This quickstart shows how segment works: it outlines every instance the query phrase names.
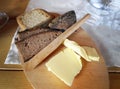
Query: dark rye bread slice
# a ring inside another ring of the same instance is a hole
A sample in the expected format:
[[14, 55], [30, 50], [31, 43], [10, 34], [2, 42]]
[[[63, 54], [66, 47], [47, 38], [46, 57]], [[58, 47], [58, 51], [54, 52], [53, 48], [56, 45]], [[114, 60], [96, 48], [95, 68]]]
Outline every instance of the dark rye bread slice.
[[33, 28], [35, 29], [27, 30], [22, 32], [18, 32], [17, 37], [17, 41], [23, 40], [24, 39], [32, 35], [37, 34], [43, 32], [49, 31], [51, 29], [47, 28]]
[[72, 10], [73, 11], [69, 11], [64, 14], [59, 16], [52, 20], [52, 21], [49, 25], [50, 28], [55, 29], [60, 29], [65, 30], [75, 23], [76, 21], [76, 15], [74, 11]]
[[54, 31], [48, 31], [43, 33], [39, 33], [31, 36], [23, 40], [16, 42], [16, 44], [20, 54], [21, 54], [22, 58], [22, 60], [23, 58], [25, 63], [27, 61], [35, 55], [49, 44], [51, 43], [49, 42], [51, 42], [62, 33], [61, 31], [57, 31], [53, 30]]

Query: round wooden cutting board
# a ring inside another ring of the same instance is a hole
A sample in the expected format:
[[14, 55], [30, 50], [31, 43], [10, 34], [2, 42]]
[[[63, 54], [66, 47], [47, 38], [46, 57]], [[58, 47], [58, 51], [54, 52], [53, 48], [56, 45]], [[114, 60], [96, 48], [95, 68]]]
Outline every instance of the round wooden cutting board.
[[[33, 86], [36, 89], [109, 89], [109, 81], [107, 69], [105, 64], [104, 60], [98, 50], [96, 49], [99, 54], [100, 58], [99, 62], [89, 62], [83, 61], [83, 66], [82, 70], [75, 78], [71, 87], [67, 86], [64, 82], [57, 78], [52, 72], [48, 71], [47, 67], [45, 65], [46, 61], [50, 60], [49, 59], [49, 57], [35, 68], [36, 69], [31, 70], [27, 71], [29, 70], [24, 70], [25, 74], [29, 81]], [[94, 43], [85, 31], [80, 28], [81, 29], [79, 29], [70, 36], [69, 39], [73, 40], [80, 44], [81, 45], [91, 46], [96, 48], [95, 44]], [[57, 52], [53, 52], [50, 56], [54, 55]], [[60, 48], [56, 49], [59, 50], [59, 49]], [[67, 66], [67, 63], [66, 64]]]

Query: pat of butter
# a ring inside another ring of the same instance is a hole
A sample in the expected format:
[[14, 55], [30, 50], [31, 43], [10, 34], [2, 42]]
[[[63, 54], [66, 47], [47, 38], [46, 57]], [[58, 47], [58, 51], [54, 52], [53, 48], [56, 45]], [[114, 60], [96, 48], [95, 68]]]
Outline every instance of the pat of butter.
[[95, 48], [90, 47], [86, 46], [81, 46], [74, 41], [73, 41], [66, 39], [63, 44], [68, 48], [72, 49], [74, 51], [87, 61], [90, 61], [88, 62], [93, 61], [99, 61], [99, 56], [96, 51]]
[[72, 50], [68, 48], [65, 48], [62, 50], [48, 61], [46, 64], [47, 67], [49, 71], [50, 71], [56, 75], [60, 80], [65, 81], [63, 82], [69, 86], [71, 86], [75, 76], [79, 73], [82, 68], [82, 64], [80, 58], [80, 56], [78, 55]]
[[72, 49], [74, 51], [82, 57], [87, 61], [91, 61], [88, 57], [88, 56], [84, 48], [83, 48], [78, 44], [74, 41], [73, 41], [66, 39], [63, 44], [68, 48]]
[[93, 61], [99, 61], [99, 57], [100, 58], [95, 49], [95, 48], [84, 46], [82, 46], [86, 51], [89, 59]]

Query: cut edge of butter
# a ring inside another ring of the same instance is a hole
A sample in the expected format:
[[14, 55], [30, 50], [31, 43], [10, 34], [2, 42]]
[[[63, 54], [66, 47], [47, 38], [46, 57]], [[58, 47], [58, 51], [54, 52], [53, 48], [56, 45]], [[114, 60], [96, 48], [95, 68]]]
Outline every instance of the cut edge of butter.
[[95, 48], [86, 46], [82, 46], [86, 51], [87, 55], [88, 53], [88, 58], [93, 61], [99, 61], [100, 58]]
[[81, 46], [74, 41], [73, 41], [66, 39], [63, 44], [64, 44], [65, 48], [61, 49], [61, 51], [59, 52], [54, 56], [45, 64], [49, 71], [50, 71], [54, 74], [67, 85], [70, 86], [71, 86], [74, 80], [75, 76], [79, 74], [82, 69], [82, 64], [81, 57], [87, 61], [89, 62], [94, 61], [99, 61], [99, 57], [100, 58], [98, 54], [97, 53], [96, 49], [92, 47], [85, 46]]
[[45, 64], [49, 71], [50, 71], [54, 74], [61, 80], [66, 84], [69, 86], [71, 86], [74, 79], [77, 74], [79, 74], [79, 73], [82, 68], [82, 63], [80, 59], [80, 56], [78, 55], [72, 50], [68, 48], [64, 48], [63, 50], [58, 53], [54, 56]]
[[64, 44], [64, 46], [71, 49], [81, 56], [82, 57], [84, 57], [82, 58], [89, 62], [94, 61], [99, 61], [99, 57], [100, 58], [98, 54], [97, 53], [96, 49], [92, 47], [85, 46], [81, 46], [77, 43], [74, 41], [67, 39], [66, 39], [63, 44]]
[[89, 59], [87, 54], [84, 48], [83, 48], [78, 44], [74, 41], [72, 41], [68, 39], [66, 39], [63, 44], [64, 44], [64, 46], [71, 49], [77, 53], [78, 54], [85, 59], [85, 60], [90, 62], [92, 60]]

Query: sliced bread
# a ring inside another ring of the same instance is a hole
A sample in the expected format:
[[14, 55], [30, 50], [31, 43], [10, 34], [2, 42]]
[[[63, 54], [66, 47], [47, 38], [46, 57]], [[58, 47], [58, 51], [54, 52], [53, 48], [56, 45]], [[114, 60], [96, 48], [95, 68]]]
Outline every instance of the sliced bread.
[[[76, 21], [76, 16], [74, 11], [70, 11], [62, 15], [55, 18], [49, 25], [50, 28], [44, 28], [40, 26], [42, 25], [47, 26], [44, 24], [48, 23], [48, 19], [49, 21], [54, 17], [49, 16], [49, 15], [48, 13], [46, 17], [46, 15], [42, 14], [43, 16], [39, 17], [41, 14], [39, 15], [37, 15], [39, 16], [35, 18], [33, 17], [37, 14], [35, 13], [39, 14], [39, 10], [37, 9], [35, 10], [34, 10], [28, 13], [26, 13], [23, 15], [17, 18], [18, 22], [18, 23], [21, 27], [20, 33], [19, 31], [18, 36], [18, 38], [15, 44], [16, 44], [17, 47], [22, 58], [23, 60], [24, 58], [24, 62], [28, 61], [30, 59], [43, 49], [48, 45], [62, 33], [63, 29], [65, 30], [75, 23]], [[45, 19], [48, 15], [49, 18], [44, 21], [38, 21], [41, 17], [42, 19], [45, 15]], [[44, 10], [40, 10], [40, 14], [41, 12], [42, 11], [44, 12]], [[32, 23], [33, 25], [29, 27], [29, 25], [31, 25]], [[41, 23], [37, 23], [38, 22], [40, 22], [41, 22]], [[23, 26], [24, 29], [22, 29]], [[55, 29], [60, 29], [58, 30]], [[40, 18], [38, 19], [36, 18]], [[35, 20], [37, 19], [37, 21]], [[36, 23], [36, 25], [34, 24]], [[40, 24], [39, 25], [39, 26], [37, 25]], [[36, 26], [37, 26], [38, 26], [37, 28]]]
[[47, 11], [40, 9], [35, 9], [29, 12], [27, 12], [17, 17], [17, 22], [19, 25], [21, 29], [19, 31], [21, 32], [27, 30], [25, 29], [30, 29], [35, 27], [38, 26], [39, 26], [51, 20], [52, 18], [53, 20], [53, 16], [48, 13]]
[[52, 20], [52, 21], [49, 25], [50, 28], [55, 29], [60, 29], [65, 30], [75, 23], [76, 21], [76, 15], [74, 11], [72, 10], [73, 11], [69, 11], [64, 14], [59, 16]]
[[50, 30], [49, 28], [33, 28], [35, 29], [27, 30], [22, 32], [18, 32], [16, 39], [18, 41], [22, 40], [32, 35], [39, 34], [37, 33], [42, 33], [47, 31], [51, 31]]
[[20, 54], [21, 54], [22, 58], [23, 60], [24, 58], [24, 62], [27, 61], [35, 55], [45, 47], [57, 37], [59, 36], [57, 35], [59, 35], [63, 32], [59, 31], [52, 30], [50, 31], [45, 32], [41, 33], [40, 33], [30, 36], [27, 38], [23, 40], [16, 42], [16, 44]]

